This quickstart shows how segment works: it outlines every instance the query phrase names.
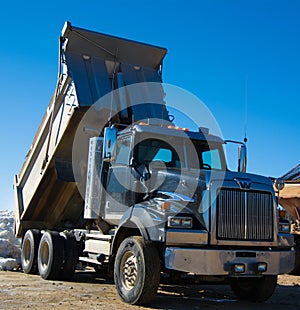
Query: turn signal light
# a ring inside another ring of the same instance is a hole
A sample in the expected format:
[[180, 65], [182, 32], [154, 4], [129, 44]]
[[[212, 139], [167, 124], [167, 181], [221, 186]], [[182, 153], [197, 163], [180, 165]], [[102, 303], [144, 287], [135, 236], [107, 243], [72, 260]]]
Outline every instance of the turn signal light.
[[162, 202], [161, 207], [162, 210], [165, 211], [170, 211], [171, 207], [171, 202], [169, 201], [164, 201], [166, 202]]
[[279, 213], [279, 217], [281, 218], [285, 218], [286, 214], [286, 211], [284, 210], [280, 210]]

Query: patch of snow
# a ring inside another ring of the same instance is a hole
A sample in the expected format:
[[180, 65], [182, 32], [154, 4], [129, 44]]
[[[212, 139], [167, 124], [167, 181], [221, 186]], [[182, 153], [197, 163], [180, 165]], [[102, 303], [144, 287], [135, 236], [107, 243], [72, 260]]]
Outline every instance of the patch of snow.
[[0, 214], [0, 270], [11, 270], [18, 267], [20, 263], [20, 256], [21, 252], [20, 250], [21, 240], [16, 238], [14, 234], [14, 215], [13, 211], [6, 211], [8, 210], [2, 211], [1, 209]]
[[10, 271], [18, 268], [19, 264], [16, 259], [10, 258], [1, 258], [0, 256], [0, 271]]

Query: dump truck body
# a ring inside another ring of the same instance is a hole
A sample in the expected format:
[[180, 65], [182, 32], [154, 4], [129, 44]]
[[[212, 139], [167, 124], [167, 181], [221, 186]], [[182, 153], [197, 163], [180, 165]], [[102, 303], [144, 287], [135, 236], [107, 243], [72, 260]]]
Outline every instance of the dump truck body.
[[[76, 132], [81, 121], [87, 110], [96, 103], [98, 99], [110, 93], [116, 86], [112, 84], [114, 72], [122, 73], [122, 83], [130, 84], [145, 82], [161, 82], [161, 64], [166, 53], [165, 49], [97, 33], [74, 27], [67, 22], [60, 39], [61, 51], [61, 72], [55, 91], [28, 153], [24, 164], [19, 174], [15, 179], [16, 231], [20, 238], [22, 230], [32, 227], [49, 229], [63, 227], [67, 221], [72, 225], [80, 227], [83, 223], [83, 209], [84, 201], [75, 182], [76, 167], [72, 168], [72, 148]], [[126, 119], [120, 119], [123, 115], [114, 117], [125, 124], [134, 115], [135, 120], [157, 117], [161, 118], [163, 108], [157, 104], [145, 110], [133, 107], [121, 107], [116, 105], [121, 103], [114, 100], [112, 106], [101, 106], [101, 113], [97, 113], [97, 119], [90, 120], [91, 124], [84, 124], [96, 127], [108, 121], [110, 114], [115, 115], [115, 111], [126, 110]], [[88, 134], [82, 143], [83, 155], [82, 161], [87, 161]], [[163, 109], [164, 119], [168, 117]], [[117, 85], [121, 78], [114, 80]], [[83, 174], [81, 179], [85, 180], [86, 176]], [[93, 122], [97, 122], [96, 126]]]
[[[22, 268], [27, 273], [39, 272], [44, 279], [71, 279], [79, 261], [114, 276], [116, 287], [121, 299], [130, 304], [142, 304], [154, 297], [161, 277], [180, 279], [188, 276], [195, 279], [199, 277], [228, 279], [233, 290], [239, 298], [262, 302], [271, 296], [275, 288], [278, 274], [287, 272], [292, 268], [294, 256], [292, 235], [278, 231], [275, 195], [271, 179], [261, 176], [246, 173], [246, 147], [244, 143], [223, 140], [205, 128], [194, 131], [177, 126], [166, 105], [161, 68], [166, 49], [105, 35], [74, 27], [66, 23], [60, 41], [60, 71], [57, 87], [19, 175], [15, 176], [16, 235], [22, 238]], [[223, 148], [231, 142], [240, 144], [238, 172], [228, 171]]]

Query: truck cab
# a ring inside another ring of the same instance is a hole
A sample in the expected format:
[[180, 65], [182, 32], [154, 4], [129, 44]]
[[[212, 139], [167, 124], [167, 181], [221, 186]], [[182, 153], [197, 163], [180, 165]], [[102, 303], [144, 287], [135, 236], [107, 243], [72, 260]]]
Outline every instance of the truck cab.
[[[157, 126], [148, 124], [144, 122], [140, 123], [121, 131], [116, 137], [113, 152], [108, 159], [104, 157], [103, 172], [103, 182], [105, 190], [105, 205], [101, 214], [102, 218], [109, 221], [110, 217], [115, 218], [116, 214], [122, 215], [126, 209], [137, 203], [150, 200], [159, 192], [167, 192], [185, 196], [193, 201], [194, 191], [199, 186], [201, 170], [218, 171], [225, 171], [226, 167], [223, 146], [224, 141], [215, 136], [209, 136], [201, 132], [189, 132], [171, 125], [167, 126]], [[105, 140], [110, 143], [110, 139]]]

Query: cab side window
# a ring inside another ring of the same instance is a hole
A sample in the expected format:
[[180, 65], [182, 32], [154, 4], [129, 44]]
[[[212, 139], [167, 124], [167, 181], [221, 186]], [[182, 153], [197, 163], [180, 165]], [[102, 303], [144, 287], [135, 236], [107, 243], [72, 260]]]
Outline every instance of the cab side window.
[[116, 158], [114, 163], [118, 165], [129, 165], [130, 153], [131, 137], [126, 137], [128, 138], [120, 139], [118, 140], [116, 146]]

